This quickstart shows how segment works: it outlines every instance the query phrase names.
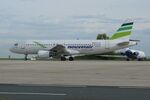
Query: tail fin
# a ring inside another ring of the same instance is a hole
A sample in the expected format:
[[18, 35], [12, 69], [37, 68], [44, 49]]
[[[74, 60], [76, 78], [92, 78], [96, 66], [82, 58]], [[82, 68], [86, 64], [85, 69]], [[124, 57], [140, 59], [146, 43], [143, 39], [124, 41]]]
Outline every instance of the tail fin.
[[110, 38], [111, 40], [116, 39], [122, 39], [126, 41], [130, 41], [129, 40], [131, 33], [131, 31], [133, 27], [133, 22], [129, 22], [127, 23], [123, 23], [121, 26], [114, 35]]

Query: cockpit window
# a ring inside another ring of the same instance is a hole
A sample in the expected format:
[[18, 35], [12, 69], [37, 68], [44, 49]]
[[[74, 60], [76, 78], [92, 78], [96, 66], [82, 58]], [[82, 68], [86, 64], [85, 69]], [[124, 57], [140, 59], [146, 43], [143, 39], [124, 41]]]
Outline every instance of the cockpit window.
[[18, 46], [18, 43], [15, 43], [14, 46]]

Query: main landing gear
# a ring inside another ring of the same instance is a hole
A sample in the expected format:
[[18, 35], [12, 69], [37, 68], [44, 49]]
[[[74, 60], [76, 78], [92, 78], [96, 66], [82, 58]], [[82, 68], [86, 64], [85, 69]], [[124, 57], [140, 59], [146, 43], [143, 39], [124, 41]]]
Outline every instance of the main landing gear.
[[66, 61], [66, 57], [64, 56], [62, 56], [61, 59], [61, 61]]
[[73, 57], [69, 57], [69, 61], [73, 61], [75, 59]]
[[[62, 61], [66, 61], [67, 59], [64, 55], [63, 57], [62, 55], [61, 60]], [[74, 59], [71, 55], [68, 59], [70, 61], [73, 61]]]
[[25, 54], [25, 59], [23, 60], [27, 61], [28, 60], [27, 56], [29, 55]]
[[130, 58], [127, 58], [126, 61], [130, 61]]

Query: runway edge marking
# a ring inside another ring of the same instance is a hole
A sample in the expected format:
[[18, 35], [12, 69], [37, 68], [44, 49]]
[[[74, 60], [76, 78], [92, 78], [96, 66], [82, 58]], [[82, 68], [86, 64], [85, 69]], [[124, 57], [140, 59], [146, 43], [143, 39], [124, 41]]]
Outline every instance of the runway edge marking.
[[68, 94], [58, 93], [39, 93], [25, 92], [0, 92], [0, 94], [13, 95], [50, 95], [63, 96], [67, 95]]

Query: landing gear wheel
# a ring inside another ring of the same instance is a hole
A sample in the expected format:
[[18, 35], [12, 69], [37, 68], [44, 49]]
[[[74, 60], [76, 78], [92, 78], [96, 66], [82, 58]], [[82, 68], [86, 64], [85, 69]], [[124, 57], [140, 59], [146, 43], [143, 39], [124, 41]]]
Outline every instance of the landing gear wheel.
[[128, 59], [127, 57], [126, 61], [130, 61], [129, 57]]
[[61, 57], [61, 61], [66, 61], [66, 58], [65, 57]]
[[73, 61], [75, 59], [73, 57], [69, 57], [69, 61]]
[[142, 61], [143, 60], [139, 58], [138, 61]]
[[27, 56], [29, 55], [25, 54], [25, 59], [23, 60], [27, 61], [28, 60]]

